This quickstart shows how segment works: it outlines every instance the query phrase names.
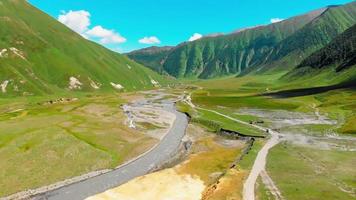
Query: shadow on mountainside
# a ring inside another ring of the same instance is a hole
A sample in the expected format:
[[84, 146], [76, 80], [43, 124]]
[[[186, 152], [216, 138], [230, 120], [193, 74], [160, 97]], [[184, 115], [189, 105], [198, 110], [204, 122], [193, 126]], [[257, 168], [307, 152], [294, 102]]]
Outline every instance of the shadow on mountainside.
[[350, 81], [334, 85], [317, 87], [307, 88], [296, 89], [279, 91], [277, 92], [263, 94], [263, 96], [269, 96], [277, 98], [289, 98], [296, 97], [313, 95], [340, 89], [347, 89], [356, 90], [356, 80], [351, 80], [353, 81]]

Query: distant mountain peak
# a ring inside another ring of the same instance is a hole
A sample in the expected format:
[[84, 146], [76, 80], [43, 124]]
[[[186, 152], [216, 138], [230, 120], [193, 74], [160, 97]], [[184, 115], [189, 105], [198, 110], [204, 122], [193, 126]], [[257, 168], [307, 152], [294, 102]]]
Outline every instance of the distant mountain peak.
[[238, 29], [232, 32], [231, 34], [237, 34], [247, 30], [255, 29], [261, 27], [266, 26], [264, 25], [257, 25], [255, 26], [247, 27]]
[[326, 6], [326, 8], [329, 8], [340, 7], [340, 5], [330, 5]]
[[132, 51], [127, 54], [142, 53], [156, 53], [162, 51], [166, 51], [170, 50], [175, 47], [173, 46], [161, 46], [163, 47], [156, 46], [152, 46], [150, 47], [144, 48]]
[[221, 36], [226, 34], [223, 33], [213, 33], [205, 35], [204, 34], [203, 38], [208, 38]]

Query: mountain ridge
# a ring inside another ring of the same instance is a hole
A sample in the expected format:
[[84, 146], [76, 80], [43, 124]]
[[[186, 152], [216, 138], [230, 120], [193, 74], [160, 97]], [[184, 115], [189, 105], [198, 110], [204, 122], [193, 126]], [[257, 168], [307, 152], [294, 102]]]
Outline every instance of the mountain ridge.
[[134, 60], [139, 63], [161, 74], [164, 74], [164, 71], [162, 65], [165, 60], [166, 57], [171, 50], [177, 47], [170, 46], [166, 46], [160, 47], [156, 46], [152, 46], [152, 47], [145, 48], [138, 50], [133, 51], [126, 54], [130, 59]]
[[[287, 72], [295, 67], [305, 58], [315, 51], [323, 47], [339, 34], [351, 26], [356, 22], [356, 1], [348, 4], [337, 6], [330, 6], [319, 9], [272, 24], [251, 28], [232, 34], [210, 38], [202, 38], [196, 41], [183, 43], [174, 48], [166, 52], [162, 56], [161, 63], [154, 63], [162, 70], [175, 77], [180, 78], [206, 79], [211, 78], [230, 75], [244, 75], [252, 73], [273, 73], [273, 71], [283, 71]], [[154, 58], [147, 56], [142, 64]], [[135, 52], [139, 55], [139, 50]]]

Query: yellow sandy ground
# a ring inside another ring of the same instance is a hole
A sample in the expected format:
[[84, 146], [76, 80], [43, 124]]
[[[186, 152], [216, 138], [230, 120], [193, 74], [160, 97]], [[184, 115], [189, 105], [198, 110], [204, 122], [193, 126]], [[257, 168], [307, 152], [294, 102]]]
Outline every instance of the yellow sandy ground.
[[189, 175], [178, 175], [174, 169], [167, 169], [156, 173], [151, 174], [141, 177], [137, 178], [123, 185], [92, 197], [87, 198], [86, 200], [153, 200], [200, 200], [205, 187], [204, 183], [197, 177], [193, 177]]
[[[97, 195], [88, 198], [85, 200], [202, 200], [226, 200], [240, 200], [243, 180], [245, 174], [234, 169], [227, 170], [231, 164], [240, 153], [245, 143], [238, 142], [234, 145], [225, 146], [220, 143], [223, 139], [208, 133], [199, 127], [190, 125], [187, 131], [189, 135], [194, 142], [192, 153], [186, 161], [170, 169], [166, 169], [152, 174], [137, 178], [125, 184]], [[219, 181], [211, 175], [221, 173], [225, 171], [228, 172]]]
[[235, 169], [231, 169], [227, 171], [226, 175], [222, 177], [219, 181], [212, 185], [211, 185], [204, 191], [202, 200], [242, 200], [241, 193], [243, 180], [246, 175], [246, 173], [239, 171]]

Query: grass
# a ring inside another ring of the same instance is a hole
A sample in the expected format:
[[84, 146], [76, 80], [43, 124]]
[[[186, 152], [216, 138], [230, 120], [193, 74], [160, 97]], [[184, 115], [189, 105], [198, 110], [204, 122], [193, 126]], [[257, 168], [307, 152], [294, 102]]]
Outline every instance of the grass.
[[274, 200], [274, 198], [270, 191], [267, 189], [262, 181], [261, 177], [258, 177], [256, 185], [256, 189], [257, 191], [256, 195], [256, 199], [261, 200]]
[[232, 107], [236, 109], [248, 107], [252, 108], [269, 109], [274, 109], [293, 110], [299, 107], [296, 103], [285, 100], [277, 100], [273, 98], [257, 96], [230, 96], [230, 93], [221, 94], [214, 96], [210, 93], [209, 95], [205, 94], [196, 94], [196, 92], [193, 96], [194, 101], [200, 105], [207, 106], [207, 107], [218, 106]]
[[[45, 97], [37, 96], [26, 98], [6, 98], [0, 99], [0, 171], [0, 196], [6, 195], [29, 188], [34, 188], [95, 170], [113, 167], [142, 152], [152, 145], [155, 141], [127, 128], [122, 122], [125, 118], [118, 106], [124, 102], [119, 95], [110, 95], [103, 93], [74, 93], [64, 92], [59, 94]], [[302, 112], [315, 112], [311, 105], [315, 104], [322, 114], [338, 120], [340, 125], [337, 131], [343, 133], [354, 134], [356, 129], [354, 125], [356, 102], [355, 91], [345, 90], [337, 90], [315, 95], [289, 98], [275, 98], [259, 95], [267, 90], [274, 91], [284, 89], [274, 76], [253, 76], [255, 77], [233, 78], [203, 81], [194, 83], [205, 88], [193, 91], [193, 104], [217, 111], [244, 121], [257, 120], [255, 116], [235, 114], [240, 108], [281, 109]], [[285, 185], [280, 189], [285, 192], [287, 196], [300, 195], [295, 189], [304, 189], [304, 182], [309, 180], [303, 177], [304, 171], [310, 173], [310, 166], [300, 160], [291, 160], [298, 149], [290, 147], [290, 152], [277, 152], [275, 157], [271, 157], [276, 164], [275, 169], [286, 170], [284, 175], [277, 174], [276, 182]], [[186, 169], [208, 181], [210, 173], [222, 170], [240, 152], [221, 149], [210, 140], [199, 141], [213, 153], [203, 152], [197, 155]], [[189, 113], [193, 118], [193, 122], [197, 122], [212, 131], [222, 128], [234, 130], [246, 134], [256, 135], [257, 131], [211, 112], [192, 108], [185, 104], [178, 102], [177, 106], [181, 111]], [[264, 143], [258, 139], [249, 154], [244, 157], [238, 167], [244, 174], [251, 168], [258, 151]], [[62, 94], [69, 97], [79, 97], [79, 101], [69, 103], [46, 106], [39, 105], [36, 103], [58, 98]], [[315, 151], [329, 159], [343, 157], [351, 160], [345, 152], [335, 152], [329, 153]], [[317, 179], [310, 184], [318, 185], [320, 181], [327, 190], [331, 187], [325, 177], [311, 175], [307, 178]], [[317, 199], [321, 192], [309, 185], [312, 189], [306, 188], [306, 192]], [[320, 126], [305, 127], [315, 131], [322, 131], [332, 127]], [[335, 172], [338, 178], [346, 177], [343, 181], [353, 184], [345, 175]], [[319, 162], [330, 162], [335, 166], [339, 166], [337, 159]], [[295, 182], [289, 183], [287, 179], [282, 179], [289, 174]], [[340, 194], [335, 191], [334, 195], [328, 193], [330, 198]], [[154, 128], [148, 124], [146, 128]], [[59, 165], [62, 170], [57, 170]], [[319, 156], [313, 155], [315, 159]]]
[[235, 110], [242, 108], [274, 109], [295, 110], [303, 106], [305, 99], [288, 99], [274, 98], [261, 95], [268, 92], [279, 91], [281, 88], [282, 83], [278, 79], [282, 74], [277, 74], [273, 75], [263, 75], [249, 76], [234, 78], [221, 79], [198, 82], [193, 83], [204, 88], [194, 92], [192, 97], [195, 103], [210, 107], [223, 107], [232, 108]]
[[215, 142], [213, 137], [209, 136], [211, 137], [206, 137], [196, 142], [197, 149], [202, 146], [207, 151], [198, 152], [192, 155], [187, 163], [182, 165], [179, 169], [181, 173], [187, 173], [193, 175], [199, 176], [200, 179], [204, 181], [207, 185], [211, 184], [216, 181], [210, 177], [211, 174], [215, 172], [225, 172], [234, 161], [241, 152], [241, 148], [225, 148]]
[[107, 49], [100, 45], [85, 39], [64, 25], [31, 5], [27, 1], [17, 0], [12, 1], [2, 1], [0, 12], [7, 20], [0, 20], [1, 31], [0, 46], [7, 49], [14, 47], [23, 53], [26, 60], [12, 54], [7, 58], [1, 58], [0, 81], [1, 83], [6, 80], [11, 80], [7, 88], [7, 94], [0, 93], [0, 97], [4, 98], [20, 96], [24, 94], [47, 95], [68, 91], [69, 81], [69, 77], [75, 77], [83, 84], [81, 91], [92, 92], [96, 91], [91, 85], [93, 80], [97, 85], [101, 85], [100, 91], [106, 91], [113, 92], [115, 89], [111, 86], [111, 82], [122, 85], [126, 91], [130, 91], [150, 89], [155, 88], [150, 79], [157, 81], [162, 85], [174, 82], [131, 60], [125, 56]]
[[221, 128], [226, 129], [238, 132], [245, 135], [256, 136], [260, 136], [265, 134], [262, 131], [244, 124], [242, 124], [210, 111], [199, 109], [194, 109], [184, 103], [180, 102], [177, 104], [177, 108], [182, 112], [188, 113], [192, 118], [192, 122], [194, 122], [202, 125], [210, 131], [215, 132], [219, 132]]
[[264, 145], [264, 141], [262, 140], [256, 140], [254, 144], [248, 154], [245, 155], [240, 163], [239, 162], [238, 168], [242, 170], [250, 170], [252, 167], [254, 163], [256, 157], [258, 153], [263, 146]]
[[257, 129], [244, 124], [239, 123], [225, 117], [209, 111], [203, 110], [199, 110], [198, 118], [200, 118], [208, 120], [213, 121], [220, 125], [220, 127], [226, 129], [236, 131], [242, 134], [247, 135], [256, 136], [260, 136], [264, 135], [263, 131]]
[[230, 165], [241, 155], [241, 152], [246, 145], [242, 142], [235, 146], [226, 146], [218, 142], [226, 139], [222, 137], [212, 134], [205, 129], [195, 124], [190, 124], [187, 130], [187, 134], [194, 138], [194, 142], [192, 148], [192, 153], [185, 162], [176, 167], [179, 174], [183, 175], [188, 174], [201, 179], [206, 184], [206, 188], [203, 194], [203, 199], [215, 200], [220, 199], [240, 199], [243, 179], [246, 174], [235, 169], [229, 169]]
[[339, 130], [341, 132], [349, 134], [356, 134], [356, 122], [355, 124], [356, 119], [356, 115], [352, 115], [354, 116], [349, 117]]
[[293, 200], [306, 199], [321, 199], [339, 200], [355, 199], [350, 195], [340, 189], [341, 188], [345, 189], [356, 188], [355, 177], [356, 172], [354, 166], [356, 157], [354, 152], [331, 151], [325, 150], [320, 150], [312, 148], [296, 146], [288, 144], [280, 144], [272, 149], [269, 156], [267, 164], [267, 171], [281, 191], [283, 196], [287, 199]]
[[[338, 126], [330, 125], [309, 125], [289, 127], [284, 127], [281, 131], [290, 131], [292, 128], [298, 130], [302, 129], [308, 132], [306, 134], [312, 133], [323, 135], [327, 132], [335, 132], [341, 134], [356, 134], [355, 120], [356, 102], [355, 90], [349, 89], [339, 89], [306, 96], [298, 96], [287, 98], [280, 98], [260, 95], [264, 93], [312, 86], [304, 83], [293, 82], [289, 85], [277, 79], [279, 75], [265, 76], [267, 75], [220, 79], [195, 82], [190, 82], [202, 88], [192, 91], [192, 100], [195, 105], [214, 110], [236, 118], [246, 122], [250, 121], [265, 120], [264, 126], [269, 126], [268, 119], [261, 119], [255, 116], [237, 114], [240, 109], [247, 108], [270, 110], [285, 110], [296, 112], [314, 113], [317, 109], [320, 114], [328, 117], [338, 122]], [[268, 172], [277, 185], [286, 199], [309, 199], [313, 200], [326, 199], [352, 199], [352, 197], [339, 189], [337, 183], [345, 184], [355, 189], [355, 171], [353, 167], [355, 152], [325, 151], [320, 150], [281, 144], [271, 150], [270, 156], [268, 158]], [[200, 117], [205, 120], [212, 121], [229, 128], [242, 131], [243, 127], [234, 127], [232, 123], [213, 114], [199, 111], [194, 111], [185, 104], [182, 109], [196, 117]], [[250, 170], [259, 151], [264, 144], [264, 140], [257, 140], [251, 150], [238, 165], [238, 169], [246, 173]], [[257, 188], [259, 199], [273, 199], [260, 180], [259, 182], [260, 187]], [[325, 167], [324, 171], [320, 173], [315, 171], [315, 168], [320, 166]], [[301, 154], [306, 156], [311, 159], [308, 160], [300, 156]]]
[[107, 95], [104, 96], [80, 97], [78, 101], [51, 105], [40, 105], [36, 103], [47, 101], [50, 97], [36, 97], [0, 104], [0, 169], [0, 196], [4, 196], [27, 189], [43, 186], [75, 176], [102, 169], [113, 168], [150, 148], [157, 141], [129, 128], [124, 123], [126, 117], [118, 106], [125, 102], [117, 95]]
[[141, 127], [145, 130], [152, 130], [161, 129], [164, 127], [158, 126], [157, 125], [147, 122], [137, 122], [139, 123], [135, 123], [140, 127]]
[[218, 111], [245, 121], [256, 120], [256, 117], [247, 115], [241, 116], [235, 114], [240, 110], [238, 109], [247, 108], [274, 110], [286, 110], [300, 112], [315, 112], [314, 105], [316, 105], [322, 115], [326, 115], [332, 119], [337, 120], [339, 124], [339, 128], [334, 128], [334, 131], [343, 134], [352, 134], [356, 133], [356, 128], [353, 122], [355, 118], [356, 104], [356, 93], [351, 89], [340, 89], [328, 91], [314, 95], [298, 96], [287, 98], [280, 98], [262, 95], [261, 94], [293, 89], [303, 87], [312, 87], [312, 83], [308, 82], [302, 82], [296, 81], [287, 83], [279, 79], [282, 73], [278, 73], [273, 75], [253, 75], [236, 78], [231, 77], [202, 81], [189, 82], [201, 87], [201, 89], [192, 91], [192, 98], [194, 104]]
[[356, 134], [356, 127], [354, 122], [356, 117], [356, 94], [354, 90], [340, 90], [338, 91], [333, 91], [323, 94], [319, 95], [316, 97], [321, 103], [319, 106], [321, 112], [328, 114], [329, 117], [337, 120], [343, 123], [337, 131], [341, 133], [348, 134]]

